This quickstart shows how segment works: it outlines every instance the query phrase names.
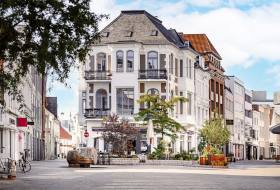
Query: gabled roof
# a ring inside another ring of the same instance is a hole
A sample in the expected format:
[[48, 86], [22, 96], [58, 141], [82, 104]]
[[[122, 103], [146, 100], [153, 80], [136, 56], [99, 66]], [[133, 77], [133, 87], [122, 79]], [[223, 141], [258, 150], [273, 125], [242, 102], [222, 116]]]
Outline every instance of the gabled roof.
[[60, 126], [60, 139], [64, 139], [71, 140], [72, 138], [72, 137], [69, 133], [69, 132], [64, 129], [64, 128]]
[[182, 36], [184, 40], [190, 41], [192, 45], [195, 50], [202, 54], [205, 53], [212, 53], [218, 57], [220, 59], [222, 59], [220, 55], [213, 45], [209, 39], [206, 34], [183, 34]]
[[184, 42], [184, 41], [178, 33], [173, 29], [168, 29], [162, 25], [162, 21], [157, 18], [146, 11], [144, 10], [124, 10], [126, 11], [121, 11], [121, 14], [108, 25], [104, 28], [101, 32], [105, 30], [109, 27], [115, 22], [123, 15], [129, 15], [144, 14], [152, 23], [158, 30], [166, 39], [168, 41], [173, 44], [179, 48], [181, 48], [185, 47]]

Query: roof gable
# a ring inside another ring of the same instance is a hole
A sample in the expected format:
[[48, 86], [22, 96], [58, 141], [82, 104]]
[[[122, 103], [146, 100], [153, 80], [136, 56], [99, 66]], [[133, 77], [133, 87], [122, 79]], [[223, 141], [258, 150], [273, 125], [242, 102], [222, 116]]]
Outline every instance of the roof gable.
[[60, 139], [63, 139], [72, 140], [72, 136], [70, 135], [68, 131], [67, 131], [62, 127], [60, 125]]
[[206, 34], [183, 34], [182, 36], [184, 40], [186, 40], [190, 41], [194, 49], [200, 53], [212, 53], [216, 56], [221, 60], [222, 59], [220, 55], [213, 45], [209, 39]]

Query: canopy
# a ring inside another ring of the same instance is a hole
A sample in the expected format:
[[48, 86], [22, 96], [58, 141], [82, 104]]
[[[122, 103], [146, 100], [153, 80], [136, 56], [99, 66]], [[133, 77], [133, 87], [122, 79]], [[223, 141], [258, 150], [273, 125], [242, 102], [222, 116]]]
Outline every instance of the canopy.
[[280, 134], [280, 123], [278, 124], [277, 124], [274, 126], [270, 128], [270, 131], [274, 134]]

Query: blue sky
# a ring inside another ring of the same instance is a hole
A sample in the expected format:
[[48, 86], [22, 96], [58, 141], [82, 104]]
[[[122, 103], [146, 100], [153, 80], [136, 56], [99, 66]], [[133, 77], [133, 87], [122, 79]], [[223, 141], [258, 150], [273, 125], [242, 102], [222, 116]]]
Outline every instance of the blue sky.
[[[267, 90], [271, 98], [274, 91], [280, 91], [280, 0], [172, 0], [93, 0], [91, 4], [91, 9], [97, 13], [105, 13], [110, 15], [110, 19], [100, 22], [100, 30], [121, 13], [120, 10], [146, 10], [160, 19], [167, 28], [173, 28], [180, 32], [189, 33], [205, 33], [210, 39], [223, 58], [222, 63], [226, 70], [226, 75], [234, 75], [244, 81], [246, 88], [254, 90]], [[60, 84], [54, 83], [52, 90], [48, 95], [58, 96], [59, 112], [64, 112], [66, 117], [71, 111], [72, 113], [78, 112], [78, 72], [74, 70], [68, 82], [72, 88], [67, 88]]]

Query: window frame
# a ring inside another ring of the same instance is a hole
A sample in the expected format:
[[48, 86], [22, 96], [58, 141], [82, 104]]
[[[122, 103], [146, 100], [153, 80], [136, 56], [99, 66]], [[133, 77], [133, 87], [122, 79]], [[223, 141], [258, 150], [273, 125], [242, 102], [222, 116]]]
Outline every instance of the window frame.
[[[126, 55], [126, 71], [129, 72], [133, 72], [134, 70], [134, 51], [132, 50], [127, 50]], [[133, 62], [130, 64], [132, 64], [131, 68], [129, 68], [129, 61]], [[132, 53], [132, 56], [129, 56], [129, 53]]]
[[[117, 51], [116, 52], [116, 72], [123, 72], [124, 70], [124, 51], [123, 50], [119, 50]], [[120, 59], [119, 56], [121, 55], [118, 55], [120, 52], [122, 57]], [[122, 63], [119, 63], [120, 60]], [[121, 67], [118, 66], [121, 65]]]
[[[159, 66], [159, 55], [157, 51], [149, 51], [147, 54], [147, 70], [158, 70]], [[150, 68], [150, 59], [152, 62], [151, 66], [152, 65], [157, 67], [155, 68]], [[151, 54], [153, 54], [154, 52], [156, 56], [151, 56]], [[154, 65], [154, 61], [156, 60], [156, 65]]]

